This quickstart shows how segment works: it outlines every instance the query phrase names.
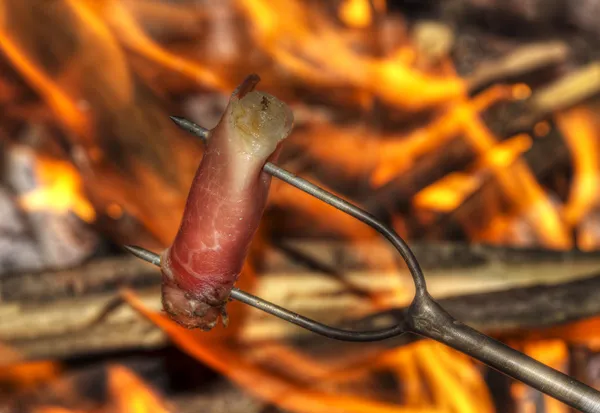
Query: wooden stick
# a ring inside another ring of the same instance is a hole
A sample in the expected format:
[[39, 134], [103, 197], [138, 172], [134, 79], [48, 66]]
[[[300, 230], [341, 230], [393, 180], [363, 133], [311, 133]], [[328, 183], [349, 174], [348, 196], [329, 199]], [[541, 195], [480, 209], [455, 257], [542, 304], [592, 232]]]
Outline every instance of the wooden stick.
[[536, 123], [547, 118], [557, 111], [567, 109], [598, 95], [600, 91], [600, 61], [596, 61], [577, 69], [532, 94], [530, 98], [519, 105], [515, 105], [514, 109], [507, 113], [510, 118], [505, 119], [506, 126], [501, 132], [501, 136], [508, 136], [527, 131]]
[[569, 47], [564, 42], [558, 41], [528, 44], [518, 47], [510, 53], [499, 58], [481, 63], [466, 80], [470, 91], [477, 90], [486, 85], [491, 84], [500, 80], [504, 80], [536, 71], [548, 67], [556, 66], [567, 61], [570, 53]]
[[[574, 252], [561, 254], [544, 251], [528, 251], [461, 245], [417, 246], [413, 249], [424, 267], [430, 290], [455, 317], [486, 331], [503, 331], [520, 327], [532, 328], [600, 314], [600, 303], [595, 298], [595, 292], [600, 286], [600, 277], [584, 278], [596, 274], [600, 263], [599, 254]], [[19, 289], [17, 277], [0, 280], [3, 298], [0, 302], [0, 341], [22, 352], [25, 358], [63, 358], [77, 355], [145, 347], [155, 348], [167, 344], [166, 336], [127, 306], [118, 306], [118, 287], [124, 285], [137, 286], [138, 293], [147, 305], [158, 312], [161, 308], [158, 271], [135, 259], [127, 257], [89, 263], [81, 273], [76, 270], [39, 274], [48, 293], [36, 287], [33, 274], [28, 274]], [[395, 268], [396, 254], [384, 243], [351, 244], [328, 242], [292, 242], [293, 247], [314, 259], [335, 267], [354, 285], [381, 299], [376, 302], [352, 292], [343, 282], [306, 269], [298, 262], [289, 261], [280, 250], [272, 250], [265, 254], [259, 285], [253, 292], [264, 298], [325, 322], [339, 323], [350, 318], [361, 319], [373, 313], [381, 315], [375, 318], [369, 316], [368, 322], [387, 323], [391, 317], [402, 313], [402, 308], [411, 300], [412, 288], [408, 274]], [[276, 339], [302, 338], [315, 343], [324, 342], [316, 336], [249, 308], [240, 331], [239, 339], [249, 344]], [[77, 275], [81, 280], [80, 288], [74, 291], [64, 287]], [[7, 294], [9, 285], [19, 293]], [[52, 290], [54, 276], [58, 287]], [[395, 346], [403, 343], [389, 342]]]

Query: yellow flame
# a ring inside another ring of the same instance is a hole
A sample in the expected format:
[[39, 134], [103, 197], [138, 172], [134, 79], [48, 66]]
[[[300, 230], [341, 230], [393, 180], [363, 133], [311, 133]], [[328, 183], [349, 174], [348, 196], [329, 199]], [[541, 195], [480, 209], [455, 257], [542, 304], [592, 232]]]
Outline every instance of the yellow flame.
[[[439, 148], [453, 138], [462, 134], [472, 133], [468, 126], [472, 117], [476, 117], [478, 113], [484, 110], [495, 103], [509, 98], [511, 91], [509, 87], [497, 86], [488, 89], [480, 93], [471, 101], [462, 100], [451, 106], [444, 114], [426, 126], [418, 129], [404, 138], [381, 142], [379, 163], [371, 176], [371, 183], [377, 187], [386, 183], [394, 177], [399, 175], [406, 170], [422, 156]], [[465, 113], [472, 114], [465, 117]]]
[[372, 10], [368, 0], [344, 0], [339, 7], [339, 18], [347, 25], [354, 28], [365, 28], [371, 25], [373, 17], [372, 14]]
[[170, 411], [164, 405], [164, 401], [146, 384], [130, 370], [122, 366], [114, 366], [109, 369], [108, 380], [108, 385], [113, 411], [121, 413], [166, 413]]
[[[548, 196], [538, 182], [526, 163], [522, 161], [517, 161], [509, 168], [492, 163], [492, 172], [504, 193], [510, 200], [516, 214], [524, 216], [532, 224], [544, 245], [549, 248], [566, 249], [570, 248], [572, 244], [570, 233], [566, 227], [558, 210], [550, 201]], [[484, 154], [493, 149], [496, 143], [496, 139], [478, 115], [469, 110], [464, 110], [462, 115], [469, 119], [467, 123], [465, 137], [478, 153]]]
[[[484, 379], [473, 360], [462, 354], [439, 343], [429, 340], [425, 340], [404, 347], [388, 351], [372, 360], [370, 365], [380, 367], [386, 366], [396, 373], [403, 386], [408, 406], [420, 407], [427, 406], [441, 412], [454, 412], [458, 413], [479, 412], [494, 412], [493, 403]], [[433, 394], [428, 394], [429, 389]]]
[[465, 413], [494, 412], [493, 403], [482, 376], [475, 369], [474, 363], [465, 356], [438, 343], [430, 342], [419, 346], [418, 351], [418, 360], [430, 381], [435, 400], [440, 407], [446, 411]]
[[454, 210], [462, 204], [466, 198], [482, 185], [481, 173], [490, 168], [506, 168], [516, 161], [520, 155], [528, 149], [531, 145], [531, 139], [526, 135], [518, 135], [497, 145], [479, 160], [479, 164], [473, 173], [470, 174], [458, 172], [450, 174], [439, 180], [435, 183], [423, 189], [414, 197], [413, 204], [418, 208], [441, 212], [449, 212]]
[[253, 24], [253, 34], [258, 45], [275, 59], [277, 63], [307, 81], [318, 85], [337, 86], [350, 86], [358, 90], [369, 91], [387, 102], [411, 110], [416, 110], [441, 104], [462, 95], [465, 89], [465, 83], [456, 76], [438, 76], [428, 75], [407, 66], [404, 60], [393, 57], [385, 59], [360, 54], [354, 50], [351, 40], [322, 15], [321, 10], [304, 7], [298, 0], [282, 0], [275, 2], [263, 0], [238, 0], [238, 4]]
[[475, 189], [479, 187], [481, 183], [476, 175], [457, 172], [448, 175], [422, 190], [414, 197], [413, 202], [414, 206], [418, 208], [441, 212], [449, 212], [455, 210], [464, 200], [469, 194], [473, 193]]
[[81, 177], [76, 169], [69, 162], [41, 157], [37, 157], [36, 172], [37, 177], [40, 182], [40, 187], [27, 194], [22, 195], [19, 199], [20, 205], [25, 209], [30, 211], [51, 210], [61, 213], [73, 212], [86, 222], [91, 222], [95, 220], [96, 216], [95, 210], [91, 204], [83, 194], [83, 185]]

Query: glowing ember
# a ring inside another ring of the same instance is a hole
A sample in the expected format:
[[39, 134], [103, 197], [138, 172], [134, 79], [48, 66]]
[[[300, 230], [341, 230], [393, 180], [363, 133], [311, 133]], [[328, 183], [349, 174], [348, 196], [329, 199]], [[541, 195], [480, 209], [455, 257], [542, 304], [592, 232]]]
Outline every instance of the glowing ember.
[[534, 133], [536, 137], [543, 137], [547, 135], [550, 131], [551, 129], [549, 123], [546, 121], [541, 121], [543, 122], [539, 122], [534, 125]]
[[512, 95], [514, 99], [523, 100], [529, 97], [530, 97], [532, 92], [530, 87], [526, 84], [520, 83], [519, 84], [515, 84], [512, 88]]
[[123, 208], [119, 205], [115, 203], [112, 203], [107, 207], [106, 211], [107, 215], [116, 220], [117, 219], [121, 218], [123, 214]]

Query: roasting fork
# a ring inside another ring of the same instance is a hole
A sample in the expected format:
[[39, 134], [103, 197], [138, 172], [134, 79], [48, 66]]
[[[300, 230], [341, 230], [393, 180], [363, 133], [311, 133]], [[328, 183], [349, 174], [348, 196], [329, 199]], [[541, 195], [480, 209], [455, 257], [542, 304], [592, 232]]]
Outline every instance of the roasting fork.
[[[236, 288], [231, 289], [230, 297], [298, 326], [329, 338], [343, 341], [364, 342], [383, 340], [406, 333], [412, 333], [438, 341], [474, 358], [499, 371], [561, 401], [570, 406], [583, 412], [600, 413], [600, 392], [591, 387], [520, 352], [456, 320], [437, 303], [427, 291], [426, 281], [417, 259], [405, 241], [391, 228], [366, 211], [304, 179], [268, 161], [263, 168], [265, 172], [285, 182], [351, 216], [365, 223], [380, 233], [395, 247], [407, 265], [415, 286], [415, 295], [403, 319], [394, 326], [376, 330], [360, 331], [351, 331], [332, 327], [306, 317]], [[179, 117], [170, 117], [178, 126], [200, 138], [206, 143], [208, 136], [208, 130], [186, 119]], [[127, 250], [136, 256], [155, 265], [160, 267], [160, 255], [137, 246], [124, 246]]]

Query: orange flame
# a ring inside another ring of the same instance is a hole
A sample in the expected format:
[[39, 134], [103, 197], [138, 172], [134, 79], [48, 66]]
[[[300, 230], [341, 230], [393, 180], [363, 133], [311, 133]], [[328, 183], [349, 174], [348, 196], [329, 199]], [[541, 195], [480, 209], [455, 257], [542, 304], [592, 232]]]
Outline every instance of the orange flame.
[[[383, 0], [341, 0], [338, 19], [328, 18], [319, 7], [308, 7], [299, 0], [258, 1], [236, 0], [237, 6], [250, 24], [256, 52], [263, 52], [285, 76], [293, 75], [304, 83], [345, 92], [367, 109], [379, 100], [401, 113], [425, 111], [434, 119], [425, 126], [394, 136], [381, 136], [358, 122], [340, 128], [330, 119], [309, 123], [315, 132], [303, 145], [312, 146], [315, 139], [322, 140], [310, 149], [311, 155], [334, 160], [347, 173], [364, 176], [372, 187], [381, 187], [406, 172], [424, 156], [438, 151], [454, 139], [463, 139], [471, 147], [475, 160], [468, 170], [454, 173], [421, 190], [412, 201], [416, 209], [448, 214], [457, 209], [467, 198], [491, 179], [498, 185], [503, 207], [490, 206], [499, 211], [485, 228], [469, 229], [472, 240], [498, 242], [508, 229], [525, 220], [545, 247], [566, 249], [572, 247], [571, 232], [598, 204], [598, 126], [593, 112], [581, 106], [555, 115], [576, 163], [572, 189], [565, 206], [552, 199], [520, 156], [532, 146], [532, 137], [522, 134], [501, 142], [484, 123], [481, 113], [497, 102], [526, 99], [534, 93], [527, 83], [494, 86], [471, 98], [466, 92], [467, 84], [443, 58], [437, 67], [419, 65], [419, 48], [407, 46], [404, 38], [389, 47], [363, 47], [368, 41], [379, 42], [378, 35], [380, 18], [386, 7]], [[273, 374], [232, 343], [236, 333], [218, 331], [210, 335], [183, 330], [161, 315], [148, 311], [130, 292], [124, 296], [135, 308], [167, 332], [178, 346], [262, 399], [292, 411], [331, 412], [487, 412], [493, 409], [489, 393], [475, 363], [447, 348], [427, 340], [401, 349], [383, 352], [368, 363], [338, 370], [316, 362], [280, 344], [263, 349], [263, 356], [281, 360], [306, 380], [288, 378]], [[63, 0], [64, 7], [75, 16], [77, 35], [87, 47], [95, 62], [106, 62], [107, 71], [93, 87], [112, 89], [102, 96], [115, 111], [135, 103], [135, 76], [128, 63], [126, 50], [209, 89], [228, 92], [232, 86], [227, 78], [208, 63], [179, 56], [148, 35], [126, 2], [115, 0]], [[85, 142], [89, 160], [99, 163], [105, 154], [93, 143], [93, 116], [77, 87], [70, 87], [69, 75], [88, 66], [78, 61], [53, 78], [37, 60], [33, 50], [24, 48], [25, 42], [12, 33], [1, 8], [0, 47], [8, 60], [47, 104], [78, 146]], [[138, 202], [140, 181], [145, 191], [157, 193], [181, 210], [185, 195], [172, 187], [166, 188], [159, 175], [137, 164], [132, 167], [139, 180], [114, 189], [109, 183], [123, 178], [113, 172], [87, 178], [120, 200], [102, 205], [108, 216], [118, 220], [125, 212], [138, 218], [158, 235], [165, 244], [171, 239], [180, 215], [178, 211], [161, 211], [164, 219], [152, 221], [154, 205]], [[90, 223], [95, 219], [95, 210], [85, 196], [79, 172], [66, 162], [40, 157], [37, 172], [43, 187], [19, 199], [26, 210], [52, 209], [62, 213], [71, 211]], [[373, 230], [290, 186], [275, 184], [270, 198], [274, 204], [299, 213], [335, 233], [352, 239], [373, 237]], [[375, 367], [390, 370], [403, 384], [404, 406], [315, 389], [308, 378], [330, 382], [368, 374]], [[122, 367], [112, 367], [108, 380], [114, 411], [153, 412], [169, 411], [162, 399], [131, 372]], [[540, 358], [559, 367], [564, 358], [564, 342], [538, 350]], [[558, 331], [591, 346], [600, 346], [598, 339], [579, 325]], [[551, 132], [548, 121], [536, 123], [533, 133], [541, 138]], [[238, 64], [246, 70], [255, 57], [239, 56]], [[62, 412], [61, 408], [47, 407], [45, 412]], [[394, 291], [396, 299], [407, 292]], [[550, 402], [547, 408], [562, 411]], [[40, 376], [56, 372], [41, 370]], [[358, 147], [355, 141], [369, 141]], [[255, 281], [246, 275], [243, 282]], [[585, 325], [596, 327], [598, 320]], [[388, 304], [381, 298], [376, 304]]]
[[[449, 140], [462, 134], [473, 134], [478, 132], [470, 128], [471, 121], [478, 118], [479, 113], [495, 103], [507, 99], [511, 96], [511, 89], [503, 86], [497, 86], [482, 92], [471, 101], [462, 100], [454, 105], [440, 117], [425, 127], [419, 129], [402, 139], [391, 140], [387, 142], [381, 142], [379, 147], [380, 161], [372, 176], [372, 184], [379, 187], [409, 168], [418, 158], [438, 148]], [[469, 140], [476, 140], [476, 136], [469, 136]]]
[[108, 382], [108, 390], [110, 394], [112, 411], [116, 412], [131, 413], [168, 413], [170, 410], [165, 405], [163, 400], [159, 397], [139, 378], [132, 372], [126, 368], [121, 366], [114, 366], [109, 369]]
[[[41, 384], [50, 382], [58, 377], [63, 372], [63, 367], [60, 363], [53, 361], [35, 361], [31, 362], [25, 361], [18, 361], [12, 364], [0, 366], [0, 385], [13, 391], [18, 391], [32, 389]], [[7, 355], [3, 347], [1, 354], [3, 358]]]
[[144, 56], [174, 71], [189, 77], [195, 81], [216, 89], [226, 90], [231, 86], [226, 83], [215, 73], [194, 62], [187, 60], [167, 51], [149, 38], [138, 25], [133, 17], [120, 1], [112, 0], [97, 1], [91, 0], [84, 1], [68, 0], [71, 6], [82, 16], [82, 20], [97, 27], [101, 27], [105, 30], [103, 21], [99, 19], [100, 15], [112, 30], [113, 29], [117, 37], [129, 47]]
[[427, 410], [404, 408], [384, 403], [366, 400], [357, 397], [338, 395], [332, 395], [296, 386], [284, 380], [261, 369], [244, 358], [243, 353], [228, 348], [225, 344], [215, 340], [214, 334], [208, 335], [183, 329], [161, 314], [156, 313], [146, 308], [142, 302], [131, 292], [125, 292], [124, 297], [131, 306], [166, 332], [176, 345], [193, 357], [215, 369], [259, 398], [288, 410], [299, 412], [357, 413], [367, 411], [375, 413], [423, 413]]
[[455, 76], [441, 77], [427, 75], [406, 65], [405, 61], [393, 56], [386, 59], [380, 59], [359, 54], [353, 50], [350, 39], [343, 36], [342, 32], [316, 10], [305, 7], [297, 0], [284, 0], [276, 2], [238, 0], [238, 4], [253, 23], [253, 34], [258, 45], [275, 59], [278, 64], [307, 81], [326, 86], [342, 86], [367, 91], [392, 104], [411, 110], [416, 110], [441, 104], [460, 96], [464, 91], [464, 82]]
[[569, 198], [563, 210], [565, 221], [572, 227], [578, 223], [594, 205], [598, 200], [597, 190], [600, 184], [600, 166], [597, 159], [600, 154], [600, 148], [598, 144], [598, 128], [594, 116], [589, 109], [582, 107], [577, 107], [556, 115], [557, 122], [567, 142], [569, 148], [574, 158], [574, 180]]
[[61, 407], [51, 406], [42, 406], [42, 407], [35, 408], [34, 413], [87, 413], [87, 412], [80, 410], [74, 410]]
[[6, 56], [11, 62], [41, 95], [56, 114], [58, 119], [62, 121], [68, 129], [82, 136], [86, 136], [88, 129], [87, 121], [81, 109], [73, 99], [62, 90], [49, 78], [41, 71], [36, 66], [16, 43], [0, 28], [0, 47]]
[[[209, 365], [260, 398], [287, 410], [302, 412], [390, 412], [397, 413], [420, 412], [493, 412], [491, 400], [482, 378], [473, 368], [473, 362], [438, 343], [426, 342], [396, 350], [369, 362], [369, 366], [380, 365], [392, 366], [402, 372], [408, 371], [408, 379], [416, 370], [409, 368], [405, 369], [396, 360], [421, 362], [432, 387], [437, 393], [435, 399], [431, 404], [423, 403], [424, 398], [420, 398], [412, 405], [398, 406], [357, 397], [342, 395], [332, 395], [297, 384], [292, 383], [280, 377], [269, 373], [243, 356], [244, 352], [237, 351], [215, 337], [215, 333], [209, 335], [205, 333], [183, 329], [164, 316], [149, 309], [131, 291], [125, 291], [122, 296], [135, 309], [167, 333], [177, 346], [198, 360]], [[313, 379], [318, 376], [317, 382], [348, 373], [323, 374], [323, 370], [308, 363]], [[288, 353], [284, 360], [295, 365], [299, 361], [295, 355], [290, 358]], [[278, 350], [277, 355], [286, 354]], [[461, 389], [460, 384], [468, 384]]]
[[168, 413], [175, 410], [168, 406], [163, 399], [142, 380], [130, 370], [122, 366], [116, 365], [108, 368], [107, 387], [108, 399], [104, 406], [100, 409], [88, 409], [84, 410], [76, 409], [68, 409], [63, 407], [53, 406], [42, 406], [34, 409], [34, 413], [91, 413], [100, 411], [104, 412], [119, 413]]

